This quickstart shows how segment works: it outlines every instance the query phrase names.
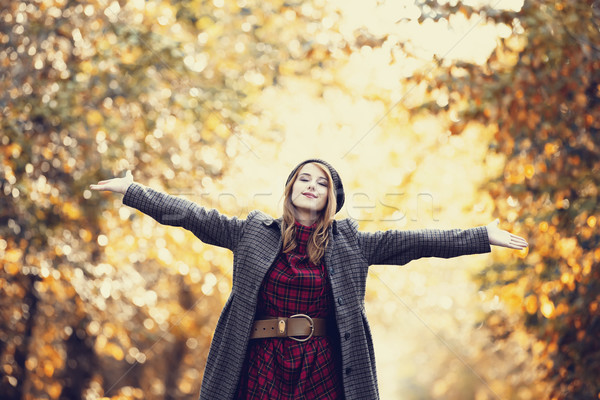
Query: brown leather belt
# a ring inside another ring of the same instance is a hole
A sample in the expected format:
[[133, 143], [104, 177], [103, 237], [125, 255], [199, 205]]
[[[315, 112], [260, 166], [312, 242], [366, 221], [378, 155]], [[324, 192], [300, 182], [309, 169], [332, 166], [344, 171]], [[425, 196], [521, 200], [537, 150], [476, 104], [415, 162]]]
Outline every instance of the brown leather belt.
[[[297, 314], [289, 317], [282, 317], [259, 320], [255, 320], [252, 327], [250, 339], [277, 337], [287, 337], [300, 342], [308, 341], [313, 336], [326, 336], [326, 320], [322, 318], [313, 318], [304, 314]], [[300, 338], [297, 337], [304, 336]]]

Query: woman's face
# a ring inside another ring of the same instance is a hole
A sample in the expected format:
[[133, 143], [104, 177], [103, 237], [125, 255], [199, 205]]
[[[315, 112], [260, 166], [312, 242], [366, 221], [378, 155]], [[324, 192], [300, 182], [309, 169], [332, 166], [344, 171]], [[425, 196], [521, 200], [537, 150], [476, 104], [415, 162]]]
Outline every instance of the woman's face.
[[292, 187], [292, 203], [298, 212], [303, 214], [314, 215], [323, 210], [327, 202], [328, 192], [328, 177], [322, 169], [313, 163], [309, 163], [302, 166], [296, 179]]

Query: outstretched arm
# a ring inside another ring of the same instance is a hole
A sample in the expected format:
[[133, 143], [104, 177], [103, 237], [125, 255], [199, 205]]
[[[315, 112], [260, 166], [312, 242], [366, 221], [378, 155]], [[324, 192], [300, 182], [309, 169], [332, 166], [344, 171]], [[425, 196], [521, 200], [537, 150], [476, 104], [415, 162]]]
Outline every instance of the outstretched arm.
[[90, 189], [116, 192], [124, 194], [123, 204], [137, 209], [143, 213], [150, 216], [160, 223], [166, 225], [182, 227], [190, 231], [205, 243], [227, 248], [232, 250], [236, 247], [242, 233], [246, 221], [235, 217], [228, 217], [213, 209], [207, 209], [189, 200], [158, 191], [140, 184], [133, 182], [133, 176], [129, 170], [124, 177], [101, 181], [94, 185], [90, 185]]
[[500, 221], [497, 219], [487, 225], [487, 231], [490, 244], [509, 248], [513, 249], [517, 249], [521, 250], [528, 246], [527, 242], [524, 238], [520, 237], [498, 227]]
[[410, 261], [424, 257], [430, 257], [449, 258], [464, 255], [491, 252], [491, 245], [500, 246], [519, 250], [527, 247], [527, 242], [522, 238], [499, 228], [499, 220], [495, 220], [486, 226], [481, 226], [468, 229], [453, 229], [449, 230], [431, 229], [409, 230], [393, 230], [370, 232], [357, 231], [358, 245], [369, 265], [378, 264], [404, 265]]
[[390, 230], [371, 232], [357, 231], [358, 246], [369, 265], [378, 264], [403, 265], [411, 261], [424, 257], [450, 258], [463, 255], [485, 253], [491, 251], [487, 230], [485, 225], [468, 229], [453, 229], [449, 230], [431, 229], [405, 230]]

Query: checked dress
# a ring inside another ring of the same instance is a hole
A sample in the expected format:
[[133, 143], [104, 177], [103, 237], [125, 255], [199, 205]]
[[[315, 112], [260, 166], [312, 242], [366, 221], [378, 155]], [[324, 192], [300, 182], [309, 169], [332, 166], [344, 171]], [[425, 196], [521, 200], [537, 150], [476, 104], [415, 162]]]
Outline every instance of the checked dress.
[[[266, 338], [250, 340], [248, 346], [237, 391], [236, 399], [295, 399], [299, 400], [318, 399], [343, 399], [342, 383], [336, 367], [334, 347], [328, 336], [313, 337], [305, 342], [298, 342], [289, 338]], [[275, 317], [286, 317], [296, 314], [306, 314], [314, 318], [334, 318], [329, 284], [324, 264], [316, 265], [310, 262], [306, 251], [309, 238], [317, 225], [307, 226], [295, 222], [297, 247], [288, 253], [280, 252], [264, 279], [259, 294], [255, 319], [263, 319]]]

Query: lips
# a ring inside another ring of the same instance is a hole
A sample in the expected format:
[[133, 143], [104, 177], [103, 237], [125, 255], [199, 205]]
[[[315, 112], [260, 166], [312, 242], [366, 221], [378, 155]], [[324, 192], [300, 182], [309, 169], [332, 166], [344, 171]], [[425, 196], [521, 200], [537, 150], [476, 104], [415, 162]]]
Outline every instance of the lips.
[[311, 198], [317, 198], [317, 196], [311, 193], [307, 192], [303, 193], [304, 196]]

